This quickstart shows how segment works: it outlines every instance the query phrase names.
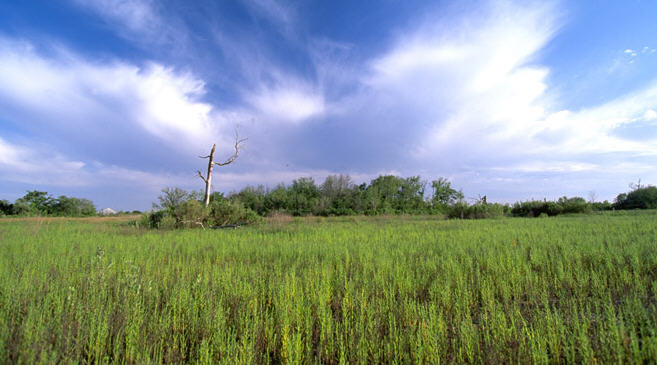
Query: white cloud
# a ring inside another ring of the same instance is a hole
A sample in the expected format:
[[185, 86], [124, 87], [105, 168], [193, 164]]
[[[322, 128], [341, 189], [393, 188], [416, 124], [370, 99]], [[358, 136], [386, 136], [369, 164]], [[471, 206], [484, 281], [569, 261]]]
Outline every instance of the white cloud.
[[322, 114], [325, 108], [323, 97], [308, 86], [296, 84], [291, 85], [271, 88], [262, 88], [257, 92], [244, 95], [247, 100], [262, 116], [263, 121], [278, 121], [294, 123], [301, 122]]
[[271, 21], [281, 26], [286, 31], [291, 30], [291, 26], [295, 19], [294, 13], [287, 3], [274, 0], [244, 0], [245, 5], [257, 13], [265, 17]]
[[[401, 37], [392, 49], [372, 62], [372, 72], [364, 81], [377, 95], [384, 95], [389, 109], [405, 103], [413, 105], [418, 118], [426, 119], [430, 131], [422, 133], [423, 139], [415, 149], [419, 159], [426, 159], [449, 150], [459, 150], [458, 145], [472, 145], [472, 150], [459, 152], [457, 159], [511, 139], [523, 139], [532, 129], [531, 122], [542, 118], [549, 103], [545, 100], [547, 68], [530, 64], [556, 31], [558, 24], [550, 6], [521, 8], [500, 2], [493, 2], [484, 15], [444, 25], [435, 26], [435, 21]], [[511, 146], [511, 150], [521, 149], [527, 146]]]
[[34, 120], [28, 123], [41, 124], [47, 128], [74, 131], [78, 128], [88, 128], [89, 132], [100, 131], [111, 134], [118, 130], [131, 130], [136, 136], [144, 132], [167, 143], [170, 147], [188, 150], [190, 145], [211, 143], [231, 129], [235, 118], [241, 118], [237, 113], [219, 110], [202, 100], [205, 93], [203, 81], [186, 72], [177, 72], [160, 64], [152, 63], [142, 67], [120, 62], [95, 62], [62, 52], [50, 57], [43, 56], [35, 51], [29, 44], [0, 39], [0, 101], [9, 104], [22, 115]]
[[149, 36], [150, 40], [161, 39], [164, 35], [162, 31], [165, 25], [155, 10], [153, 2], [149, 0], [72, 0], [77, 4], [94, 12], [104, 18], [110, 23], [114, 25], [118, 33], [129, 38], [133, 38], [135, 33]]
[[187, 185], [195, 179], [192, 175], [184, 176], [150, 172], [103, 164], [95, 161], [87, 163], [80, 161], [71, 160], [52, 150], [51, 146], [39, 145], [29, 147], [16, 145], [0, 138], [0, 177], [5, 181], [17, 182], [25, 184], [65, 188], [76, 187], [94, 187], [107, 186], [116, 188], [123, 187], [138, 186], [156, 191], [165, 186], [174, 186]]
[[558, 173], [573, 172], [579, 172], [592, 171], [598, 169], [599, 165], [591, 163], [578, 162], [574, 161], [560, 161], [550, 162], [541, 161], [537, 162], [532, 162], [500, 167], [494, 167], [490, 170], [497, 171], [526, 172]]
[[[605, 163], [590, 163], [590, 154], [630, 153], [636, 156], [657, 154], [657, 141], [638, 141], [616, 136], [613, 131], [620, 126], [657, 117], [652, 108], [657, 108], [657, 86], [651, 86], [595, 107], [576, 111], [555, 108], [557, 95], [548, 92], [548, 68], [538, 63], [540, 53], [560, 26], [554, 6], [524, 7], [504, 2], [490, 2], [491, 6], [481, 18], [467, 17], [466, 25], [435, 26], [422, 24], [414, 31], [402, 36], [390, 50], [371, 62], [371, 72], [363, 81], [372, 91], [364, 103], [391, 110], [412, 106], [410, 119], [425, 120], [426, 131], [418, 134], [421, 139], [413, 149], [416, 166], [433, 165], [432, 169], [446, 171], [455, 167], [477, 169], [503, 162], [521, 173], [541, 169], [547, 172], [580, 172], [606, 168]], [[412, 124], [399, 125], [400, 129], [418, 127]], [[629, 55], [637, 52], [627, 49]]]
[[643, 119], [646, 121], [651, 121], [657, 119], [657, 113], [656, 111], [652, 109], [647, 109], [649, 110], [646, 110], [643, 116]]

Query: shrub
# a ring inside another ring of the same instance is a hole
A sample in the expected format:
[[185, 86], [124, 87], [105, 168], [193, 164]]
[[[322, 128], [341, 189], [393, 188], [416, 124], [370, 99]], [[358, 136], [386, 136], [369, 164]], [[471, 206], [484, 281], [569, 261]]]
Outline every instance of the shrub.
[[173, 208], [172, 216], [175, 218], [176, 226], [178, 228], [183, 228], [196, 227], [204, 225], [207, 219], [207, 210], [202, 203], [196, 200], [188, 200], [178, 205]]
[[468, 205], [466, 202], [460, 201], [462, 202], [457, 202], [448, 207], [448, 218], [473, 219], [502, 218], [505, 214], [505, 206], [501, 204], [491, 203], [486, 204], [482, 202], [478, 202], [472, 205]]
[[231, 201], [224, 199], [216, 199], [210, 203], [208, 215], [208, 224], [216, 226], [221, 226], [231, 224], [245, 224], [257, 222], [260, 218], [256, 212], [246, 207], [241, 203], [237, 201]]
[[590, 213], [592, 208], [590, 203], [587, 202], [581, 197], [568, 198], [564, 196], [557, 201], [528, 201], [515, 203], [510, 210], [511, 216], [522, 217], [538, 217], [544, 214], [550, 216], [554, 216], [562, 214], [575, 213]]
[[562, 207], [562, 213], [566, 214], [579, 213], [590, 213], [592, 209], [590, 204], [585, 199], [580, 197], [568, 198], [564, 196], [558, 200], [558, 204]]
[[657, 209], [657, 186], [647, 186], [645, 187], [639, 187], [627, 194], [620, 194], [616, 199], [614, 206], [617, 209]]
[[488, 204], [478, 203], [468, 207], [466, 214], [466, 217], [470, 219], [500, 218], [504, 216], [504, 206], [500, 204], [494, 203]]
[[149, 220], [149, 224], [150, 228], [160, 228], [161, 224], [162, 221], [166, 214], [166, 212], [164, 211], [156, 211], [158, 212], [153, 212], [149, 214], [148, 213]]
[[13, 204], [6, 200], [0, 200], [0, 216], [9, 215], [13, 214]]
[[138, 227], [147, 228], [151, 228], [150, 214], [148, 213], [142, 213], [139, 218], [135, 223], [136, 226]]
[[168, 215], [165, 214], [161, 220], [158, 228], [163, 229], [172, 229], [177, 228], [177, 222], [175, 218], [175, 217]]
[[603, 202], [595, 202], [591, 203], [592, 209], [592, 210], [597, 211], [606, 211], [611, 210], [613, 209], [613, 205], [608, 201], [606, 200]]

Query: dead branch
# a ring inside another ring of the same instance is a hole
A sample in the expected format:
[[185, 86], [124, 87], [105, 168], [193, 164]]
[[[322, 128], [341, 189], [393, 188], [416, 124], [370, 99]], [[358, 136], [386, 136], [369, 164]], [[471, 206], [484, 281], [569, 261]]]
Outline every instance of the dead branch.
[[199, 177], [204, 181], [205, 185], [205, 198], [204, 202], [206, 207], [209, 205], [210, 191], [212, 184], [212, 171], [214, 165], [220, 166], [224, 166], [233, 163], [238, 157], [243, 144], [248, 138], [240, 139], [236, 128], [235, 133], [235, 140], [234, 147], [235, 151], [233, 155], [223, 162], [214, 162], [214, 155], [216, 147], [216, 144], [213, 144], [209, 155], [205, 156], [199, 156], [199, 158], [208, 158], [208, 164], [207, 173], [205, 177], [203, 175], [200, 171], [197, 171]]
[[237, 158], [241, 149], [241, 144], [247, 140], [248, 140], [248, 138], [240, 139], [238, 134], [236, 130], [235, 135], [235, 142], [234, 147], [235, 151], [233, 155], [224, 162], [220, 163], [218, 162], [214, 162], [215, 165], [220, 166], [224, 166], [229, 164], [235, 161]]

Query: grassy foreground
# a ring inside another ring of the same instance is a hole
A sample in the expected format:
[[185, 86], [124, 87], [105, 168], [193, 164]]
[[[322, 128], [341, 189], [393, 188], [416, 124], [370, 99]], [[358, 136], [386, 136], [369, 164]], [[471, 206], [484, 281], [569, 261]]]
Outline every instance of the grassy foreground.
[[293, 363], [444, 363], [454, 362], [499, 363], [657, 362], [657, 216], [654, 211], [640, 214], [476, 221], [438, 221], [414, 218], [365, 219], [359, 218], [301, 220], [231, 230], [143, 231], [114, 220], [0, 220], [0, 363], [106, 362]]

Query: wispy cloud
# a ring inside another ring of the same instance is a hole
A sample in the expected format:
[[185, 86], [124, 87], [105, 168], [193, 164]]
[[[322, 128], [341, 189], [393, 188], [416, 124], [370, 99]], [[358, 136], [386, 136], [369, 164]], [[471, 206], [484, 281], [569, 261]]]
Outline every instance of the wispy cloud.
[[103, 19], [110, 29], [120, 36], [142, 46], [151, 48], [155, 45], [168, 47], [170, 51], [175, 50], [180, 51], [187, 48], [188, 34], [186, 26], [182, 23], [180, 18], [167, 16], [162, 13], [162, 4], [156, 1], [148, 0], [71, 0], [76, 4]]
[[246, 0], [242, 2], [255, 13], [261, 16], [277, 25], [279, 29], [283, 30], [284, 32], [288, 32], [292, 30], [293, 24], [296, 20], [296, 16], [295, 13], [288, 2], [284, 2], [273, 0]]
[[272, 89], [264, 87], [260, 90], [255, 92], [250, 92], [245, 96], [247, 100], [261, 115], [264, 122], [285, 122], [298, 123], [320, 115], [324, 112], [325, 105], [323, 97], [319, 93], [308, 86], [299, 84], [295, 85], [276, 87]]

